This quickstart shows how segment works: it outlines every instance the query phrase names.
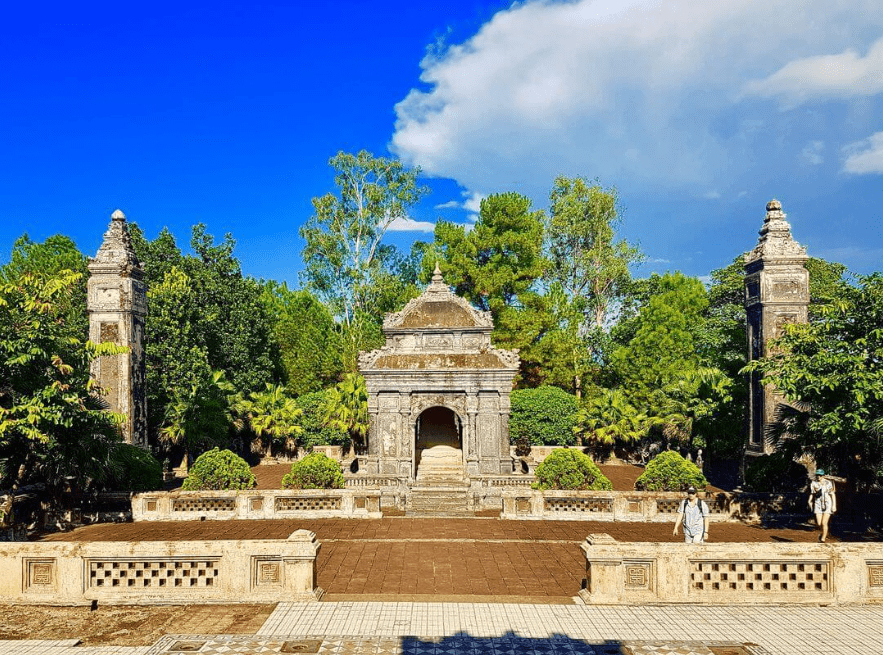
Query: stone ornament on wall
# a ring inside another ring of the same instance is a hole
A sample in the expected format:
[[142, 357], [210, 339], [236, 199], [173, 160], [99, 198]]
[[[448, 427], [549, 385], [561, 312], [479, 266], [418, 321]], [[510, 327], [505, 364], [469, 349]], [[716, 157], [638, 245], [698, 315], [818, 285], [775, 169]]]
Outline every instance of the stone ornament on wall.
[[281, 558], [259, 558], [253, 557], [253, 587], [279, 587], [283, 586], [284, 580], [283, 581], [284, 570]]
[[24, 571], [25, 591], [39, 593], [52, 593], [56, 588], [57, 584], [56, 559], [26, 559], [24, 562]]

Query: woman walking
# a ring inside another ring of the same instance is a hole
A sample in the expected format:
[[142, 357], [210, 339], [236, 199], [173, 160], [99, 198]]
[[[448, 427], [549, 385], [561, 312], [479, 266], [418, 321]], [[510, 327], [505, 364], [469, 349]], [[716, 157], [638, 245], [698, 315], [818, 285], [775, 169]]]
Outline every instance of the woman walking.
[[821, 533], [819, 536], [819, 542], [825, 542], [828, 535], [828, 526], [831, 514], [836, 512], [836, 499], [833, 482], [824, 477], [826, 472], [822, 469], [815, 470], [815, 480], [811, 482], [810, 488], [809, 505], [811, 510], [815, 515], [817, 525], [821, 528]]

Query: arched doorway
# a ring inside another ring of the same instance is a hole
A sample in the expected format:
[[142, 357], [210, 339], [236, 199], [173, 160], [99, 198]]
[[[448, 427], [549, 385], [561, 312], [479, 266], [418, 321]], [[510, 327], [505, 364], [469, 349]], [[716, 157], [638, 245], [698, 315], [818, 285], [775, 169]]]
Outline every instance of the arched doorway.
[[462, 424], [458, 415], [453, 411], [445, 407], [435, 406], [425, 410], [418, 416], [415, 426], [415, 474], [425, 456], [440, 463], [444, 460], [462, 465]]

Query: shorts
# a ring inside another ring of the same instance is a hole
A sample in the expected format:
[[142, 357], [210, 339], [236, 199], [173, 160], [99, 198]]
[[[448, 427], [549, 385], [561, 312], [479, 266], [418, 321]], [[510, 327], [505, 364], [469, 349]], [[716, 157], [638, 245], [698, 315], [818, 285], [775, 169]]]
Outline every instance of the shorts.
[[685, 532], [684, 535], [685, 539], [684, 540], [685, 543], [704, 543], [704, 532], [696, 535], [690, 535]]

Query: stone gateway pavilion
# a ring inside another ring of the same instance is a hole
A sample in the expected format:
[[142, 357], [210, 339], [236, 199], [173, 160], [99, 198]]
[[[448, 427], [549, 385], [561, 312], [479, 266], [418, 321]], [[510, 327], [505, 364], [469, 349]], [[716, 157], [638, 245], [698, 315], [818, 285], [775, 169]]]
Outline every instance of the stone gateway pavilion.
[[387, 315], [382, 328], [387, 343], [382, 348], [360, 354], [359, 369], [366, 382], [370, 423], [367, 457], [361, 458], [364, 472], [370, 474], [394, 475], [411, 480], [441, 479], [460, 480], [485, 475], [508, 474], [512, 472], [508, 427], [511, 389], [519, 367], [518, 352], [495, 348], [491, 343], [492, 320], [489, 313], [476, 310], [465, 299], [452, 294], [437, 266], [431, 283], [420, 297], [409, 302], [402, 311]]

